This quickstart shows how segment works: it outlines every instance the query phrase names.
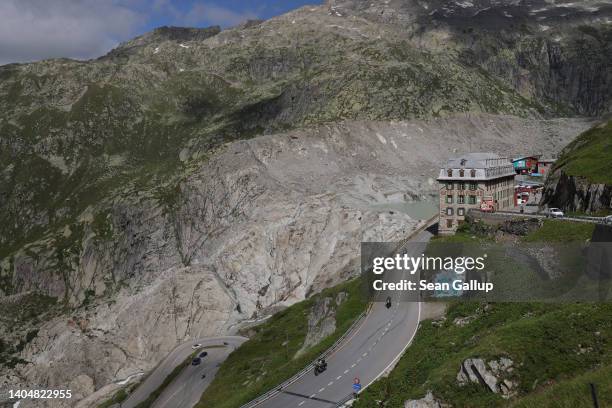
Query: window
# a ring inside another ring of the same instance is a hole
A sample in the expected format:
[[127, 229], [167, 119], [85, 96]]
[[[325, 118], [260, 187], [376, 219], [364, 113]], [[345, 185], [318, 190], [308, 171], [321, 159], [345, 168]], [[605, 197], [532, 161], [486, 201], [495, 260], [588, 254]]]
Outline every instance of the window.
[[450, 219], [445, 220], [447, 221], [446, 223], [447, 228], [452, 228], [453, 226], [453, 221], [454, 220]]
[[465, 214], [465, 209], [463, 208], [458, 208], [457, 215], [460, 216], [464, 216]]
[[447, 175], [448, 177], [452, 177], [453, 174], [452, 169], [448, 169], [447, 171]]
[[446, 189], [449, 190], [453, 190], [454, 184], [453, 182], [447, 182], [446, 185]]
[[476, 175], [476, 171], [475, 169], [471, 169], [470, 171], [470, 175], [473, 179]]
[[453, 208], [449, 207], [446, 210], [446, 215], [448, 216], [452, 216], [453, 214]]
[[446, 203], [449, 204], [453, 204], [453, 196], [451, 195], [447, 195], [446, 198]]
[[477, 184], [472, 182], [473, 183], [469, 183], [469, 189], [472, 190], [476, 190], [477, 186]]
[[459, 173], [460, 177], [464, 177], [464, 173], [465, 173], [463, 169], [460, 169]]
[[465, 196], [461, 195], [459, 195], [458, 198], [457, 203], [460, 204], [464, 204], [465, 202]]
[[469, 198], [469, 204], [476, 204], [476, 196], [474, 195], [470, 195]]
[[465, 190], [465, 183], [461, 182], [459, 183], [458, 184], [458, 189], [461, 190]]

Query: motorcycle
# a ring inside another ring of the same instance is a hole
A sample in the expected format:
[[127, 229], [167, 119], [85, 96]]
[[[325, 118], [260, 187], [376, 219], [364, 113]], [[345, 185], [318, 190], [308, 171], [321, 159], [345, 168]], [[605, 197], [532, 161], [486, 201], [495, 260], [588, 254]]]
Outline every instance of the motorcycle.
[[322, 373], [327, 369], [327, 363], [325, 362], [320, 362], [316, 364], [314, 368], [314, 375], [317, 376]]

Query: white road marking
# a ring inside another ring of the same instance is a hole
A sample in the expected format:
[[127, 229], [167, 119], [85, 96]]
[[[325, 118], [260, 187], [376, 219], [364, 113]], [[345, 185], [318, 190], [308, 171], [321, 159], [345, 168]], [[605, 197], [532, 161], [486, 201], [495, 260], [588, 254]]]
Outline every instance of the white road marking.
[[327, 386], [328, 386], [328, 387], [333, 385], [333, 381], [332, 381], [330, 382], [329, 382]]
[[411, 337], [408, 341], [403, 349], [389, 364], [386, 368], [382, 371], [371, 381], [366, 386], [361, 389], [364, 390], [370, 386], [374, 382], [380, 378], [386, 371], [398, 361], [405, 352], [410, 345], [416, 334], [418, 330], [421, 316], [421, 302], [418, 302], [418, 306], [417, 323], [414, 331]]
[[344, 371], [344, 374], [346, 374], [350, 371], [348, 369]]
[[369, 354], [366, 352], [362, 354], [362, 357], [365, 357]]
[[353, 364], [352, 363], [351, 368], [353, 368], [357, 365], [355, 364]]
[[341, 379], [343, 377], [341, 376], [337, 376], [336, 379], [337, 380]]
[[299, 406], [303, 405], [305, 402], [306, 401], [302, 401], [297, 405]]
[[311, 398], [311, 399], [316, 396], [316, 393], [314, 393], [308, 397]]
[[319, 390], [318, 392], [320, 393], [324, 391], [326, 389], [324, 387], [320, 389]]

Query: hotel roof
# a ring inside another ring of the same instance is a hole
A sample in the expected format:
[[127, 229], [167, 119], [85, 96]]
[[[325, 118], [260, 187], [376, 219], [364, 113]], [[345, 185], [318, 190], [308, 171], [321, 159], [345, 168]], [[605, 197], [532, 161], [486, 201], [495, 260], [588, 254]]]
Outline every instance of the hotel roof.
[[[510, 159], [502, 157], [494, 153], [485, 152], [479, 153], [468, 153], [448, 160], [445, 167], [440, 169], [440, 174], [437, 180], [488, 180], [502, 177], [513, 176], [516, 174]], [[463, 169], [463, 175], [460, 174]], [[474, 172], [472, 176], [472, 169]]]

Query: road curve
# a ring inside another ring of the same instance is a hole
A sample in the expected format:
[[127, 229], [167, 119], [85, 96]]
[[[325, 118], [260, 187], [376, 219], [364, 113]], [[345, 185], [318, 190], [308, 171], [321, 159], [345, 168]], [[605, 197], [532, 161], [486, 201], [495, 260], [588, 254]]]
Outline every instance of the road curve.
[[[178, 408], [183, 406], [191, 408], [199, 399], [205, 388], [214, 377], [218, 365], [236, 348], [248, 339], [237, 336], [225, 336], [223, 337], [211, 337], [191, 340], [176, 347], [155, 369], [135, 391], [121, 404], [121, 408], [133, 408], [141, 402], [147, 399], [152, 392], [159, 388], [168, 375], [188, 357], [193, 353], [192, 346], [197, 343], [202, 344], [203, 348], [214, 346], [222, 346], [227, 343], [226, 347], [206, 349], [209, 355], [203, 359], [203, 363], [199, 366], [189, 366], [181, 372], [160, 396], [159, 401], [163, 399], [167, 402], [162, 405], [157, 400], [153, 406], [158, 407], [173, 407]], [[206, 372], [206, 378], [200, 378]]]
[[[387, 309], [383, 303], [378, 302], [374, 304], [370, 312], [362, 323], [333, 354], [327, 358], [328, 369], [318, 376], [307, 374], [268, 399], [254, 406], [261, 408], [319, 408], [335, 406], [351, 394], [353, 379], [358, 376], [364, 388], [368, 386], [382, 375], [392, 368], [414, 338], [419, 324], [421, 306], [419, 302], [393, 302], [392, 309]], [[432, 235], [426, 231], [422, 231], [409, 241], [413, 243], [422, 243], [422, 245], [410, 245], [406, 252], [410, 255], [417, 256], [421, 254]]]

